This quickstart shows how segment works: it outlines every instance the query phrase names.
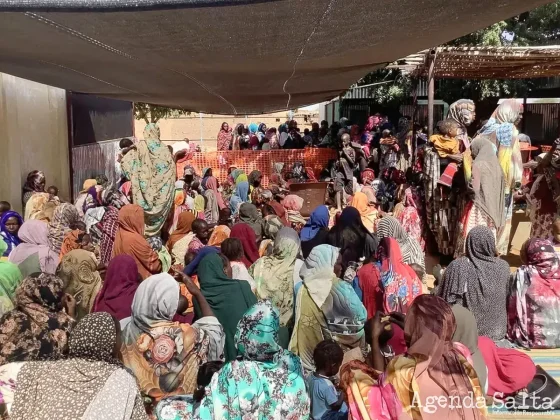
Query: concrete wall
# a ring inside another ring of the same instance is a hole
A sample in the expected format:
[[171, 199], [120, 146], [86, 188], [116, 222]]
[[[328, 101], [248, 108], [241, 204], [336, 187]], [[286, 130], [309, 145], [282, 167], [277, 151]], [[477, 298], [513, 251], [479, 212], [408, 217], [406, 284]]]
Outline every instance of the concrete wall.
[[70, 199], [70, 181], [66, 98], [65, 90], [37, 83], [9, 75], [0, 73], [0, 200], [9, 201], [14, 209], [21, 211], [21, 190], [28, 173], [35, 169], [45, 171], [47, 186], [56, 185], [59, 189], [59, 194], [62, 199]]

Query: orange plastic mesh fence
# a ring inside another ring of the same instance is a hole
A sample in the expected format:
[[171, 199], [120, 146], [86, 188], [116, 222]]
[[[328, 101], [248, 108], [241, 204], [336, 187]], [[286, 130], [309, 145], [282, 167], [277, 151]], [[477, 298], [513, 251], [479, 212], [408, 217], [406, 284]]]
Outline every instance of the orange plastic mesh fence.
[[247, 150], [241, 151], [221, 151], [202, 153], [195, 153], [192, 159], [177, 164], [177, 177], [183, 177], [184, 167], [189, 164], [193, 166], [197, 174], [201, 175], [202, 169], [208, 167], [213, 169], [213, 175], [221, 182], [226, 181], [228, 169], [231, 165], [235, 165], [238, 169], [242, 169], [247, 175], [254, 170], [258, 170], [262, 172], [263, 176], [262, 185], [267, 186], [269, 182], [269, 177], [273, 172], [273, 164], [280, 162], [284, 163], [284, 171], [291, 169], [294, 163], [301, 162], [307, 167], [311, 168], [317, 178], [323, 168], [327, 166], [328, 161], [337, 157], [337, 152], [331, 149], [305, 148], [305, 149], [258, 151]]

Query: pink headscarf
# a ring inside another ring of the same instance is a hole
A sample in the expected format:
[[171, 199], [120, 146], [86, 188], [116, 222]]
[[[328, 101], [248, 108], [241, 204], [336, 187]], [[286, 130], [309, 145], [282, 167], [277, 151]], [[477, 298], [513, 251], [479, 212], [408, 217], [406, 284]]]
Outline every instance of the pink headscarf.
[[292, 194], [286, 196], [282, 202], [282, 204], [286, 210], [289, 210], [299, 212], [303, 206], [304, 202], [304, 199], [296, 195]]
[[22, 224], [18, 232], [18, 236], [21, 242], [11, 253], [8, 260], [17, 265], [23, 262], [25, 259], [34, 254], [38, 255], [41, 271], [50, 274], [55, 274], [59, 261], [59, 255], [50, 249], [48, 239], [48, 225], [42, 221], [36, 220], [28, 220]]
[[206, 181], [206, 188], [209, 190], [213, 191], [215, 197], [218, 204], [220, 210], [226, 208], [223, 198], [221, 194], [218, 190], [218, 184], [217, 180], [214, 176], [210, 176]]

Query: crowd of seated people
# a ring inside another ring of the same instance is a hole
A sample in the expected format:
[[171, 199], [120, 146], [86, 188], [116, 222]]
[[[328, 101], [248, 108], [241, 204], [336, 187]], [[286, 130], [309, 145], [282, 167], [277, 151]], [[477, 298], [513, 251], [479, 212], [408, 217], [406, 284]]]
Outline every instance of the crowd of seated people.
[[[39, 171], [30, 172], [23, 193], [23, 217], [6, 202], [0, 202], [0, 415], [10, 419], [279, 419], [426, 419], [430, 418], [479, 419], [488, 417], [487, 404], [527, 392], [538, 371], [534, 363], [522, 349], [560, 348], [560, 332], [554, 315], [560, 313], [560, 260], [555, 247], [553, 222], [548, 238], [531, 237], [522, 248], [522, 264], [512, 275], [509, 264], [499, 256], [496, 229], [488, 224], [496, 203], [480, 188], [494, 188], [478, 181], [471, 183], [473, 205], [489, 217], [467, 222], [463, 253], [444, 267], [434, 287], [427, 282], [428, 205], [424, 198], [427, 181], [417, 175], [414, 157], [406, 155], [408, 119], [392, 139], [382, 133], [389, 125], [374, 115], [363, 130], [349, 126], [331, 140], [340, 144], [340, 158], [331, 180], [345, 201], [340, 212], [332, 202], [316, 207], [307, 218], [302, 212], [303, 199], [286, 191], [288, 181], [281, 170], [265, 189], [259, 171], [248, 174], [234, 167], [222, 186], [207, 167], [200, 176], [191, 166], [178, 181], [172, 152], [159, 141], [159, 128], [151, 124], [146, 128], [144, 139], [127, 146], [120, 157], [125, 182], [115, 186], [103, 175], [84, 181], [84, 188], [73, 204], [59, 197], [56, 189], [45, 190], [45, 175]], [[472, 141], [472, 179], [501, 162], [488, 156], [484, 141]], [[372, 155], [361, 169], [358, 154], [343, 149], [366, 136]], [[471, 398], [477, 403], [468, 406], [433, 403], [453, 398]], [[447, 137], [457, 138], [460, 132], [451, 122]], [[373, 165], [390, 165], [377, 177]]]

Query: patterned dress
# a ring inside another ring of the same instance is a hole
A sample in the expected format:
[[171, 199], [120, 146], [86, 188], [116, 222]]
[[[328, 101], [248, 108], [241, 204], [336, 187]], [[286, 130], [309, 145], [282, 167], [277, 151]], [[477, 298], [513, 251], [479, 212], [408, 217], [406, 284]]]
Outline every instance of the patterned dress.
[[136, 145], [136, 149], [129, 151], [125, 156], [121, 164], [125, 177], [131, 181], [132, 189], [132, 202], [142, 207], [145, 213], [146, 223], [145, 236], [154, 236], [159, 233], [165, 222], [173, 204], [176, 176], [176, 169], [170, 150], [160, 141], [160, 129], [154, 124], [148, 124], [144, 131], [144, 140], [139, 141]]

